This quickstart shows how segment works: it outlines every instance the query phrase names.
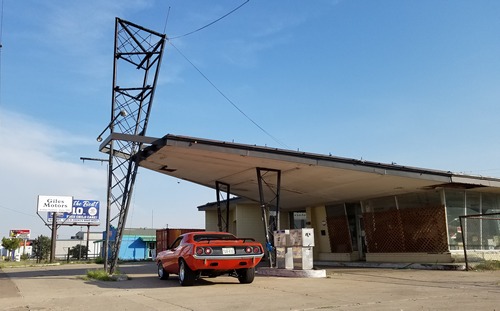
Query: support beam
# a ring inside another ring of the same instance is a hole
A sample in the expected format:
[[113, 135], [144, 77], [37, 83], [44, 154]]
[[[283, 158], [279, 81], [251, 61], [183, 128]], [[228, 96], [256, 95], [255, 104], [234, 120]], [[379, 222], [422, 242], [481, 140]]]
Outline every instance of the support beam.
[[266, 244], [266, 248], [268, 252], [270, 267], [275, 267], [275, 262], [274, 231], [280, 230], [280, 206], [279, 206], [281, 182], [281, 170], [262, 168], [257, 167], [256, 169], [258, 182], [260, 203], [265, 234]]
[[[218, 225], [218, 230], [222, 232], [229, 232], [229, 218], [230, 196], [230, 185], [216, 180], [217, 207]], [[225, 216], [222, 212], [221, 203], [225, 203]], [[221, 199], [222, 196], [222, 201]]]

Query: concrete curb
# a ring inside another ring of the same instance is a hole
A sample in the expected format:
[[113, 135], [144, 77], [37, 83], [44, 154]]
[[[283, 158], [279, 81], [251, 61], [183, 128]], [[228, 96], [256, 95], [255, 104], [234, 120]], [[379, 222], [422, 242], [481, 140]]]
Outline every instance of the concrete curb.
[[113, 274], [115, 275], [111, 275], [110, 278], [114, 281], [125, 281], [129, 280], [129, 279], [128, 275], [124, 274]]
[[334, 268], [342, 267], [343, 268], [375, 268], [398, 269], [406, 269], [429, 270], [442, 270], [461, 271], [465, 271], [466, 269], [465, 263], [384, 263], [362, 262], [315, 262], [315, 266], [329, 267]]
[[260, 267], [255, 271], [259, 275], [273, 276], [284, 277], [307, 278], [326, 278], [326, 270], [322, 269], [316, 270], [294, 270], [282, 269], [266, 267]]

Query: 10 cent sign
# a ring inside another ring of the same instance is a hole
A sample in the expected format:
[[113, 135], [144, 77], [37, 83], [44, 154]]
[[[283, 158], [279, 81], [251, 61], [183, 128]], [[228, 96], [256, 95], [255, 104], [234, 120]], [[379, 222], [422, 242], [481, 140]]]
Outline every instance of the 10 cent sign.
[[[99, 210], [100, 208], [99, 201], [93, 200], [80, 200], [74, 199], [72, 204], [72, 208], [71, 212], [57, 213], [57, 223], [63, 223], [67, 225], [88, 225], [86, 224], [95, 225], [99, 225]], [[47, 213], [47, 219], [50, 223], [53, 219], [53, 213]]]

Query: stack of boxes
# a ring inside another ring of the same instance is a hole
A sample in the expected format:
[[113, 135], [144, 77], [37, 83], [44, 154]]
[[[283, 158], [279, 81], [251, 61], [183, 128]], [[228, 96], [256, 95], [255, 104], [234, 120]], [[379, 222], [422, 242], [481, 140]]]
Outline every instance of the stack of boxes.
[[305, 270], [313, 268], [313, 252], [312, 248], [314, 245], [314, 233], [312, 228], [304, 228], [300, 229], [295, 229], [275, 231], [274, 234], [274, 244], [276, 248], [276, 264], [278, 269], [288, 269]]

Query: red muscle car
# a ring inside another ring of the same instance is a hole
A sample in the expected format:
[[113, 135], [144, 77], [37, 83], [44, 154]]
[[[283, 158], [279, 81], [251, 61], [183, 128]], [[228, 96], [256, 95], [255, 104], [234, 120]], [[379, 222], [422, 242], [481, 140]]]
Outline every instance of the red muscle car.
[[255, 267], [261, 260], [264, 254], [263, 249], [261, 244], [250, 238], [238, 238], [229, 233], [223, 232], [191, 232], [179, 236], [168, 249], [157, 254], [156, 261], [158, 269], [158, 275], [161, 280], [168, 279], [169, 274], [177, 274], [181, 285], [186, 286], [193, 285], [194, 281], [203, 276], [214, 277], [225, 274], [237, 277], [240, 283], [252, 283], [255, 275]]

